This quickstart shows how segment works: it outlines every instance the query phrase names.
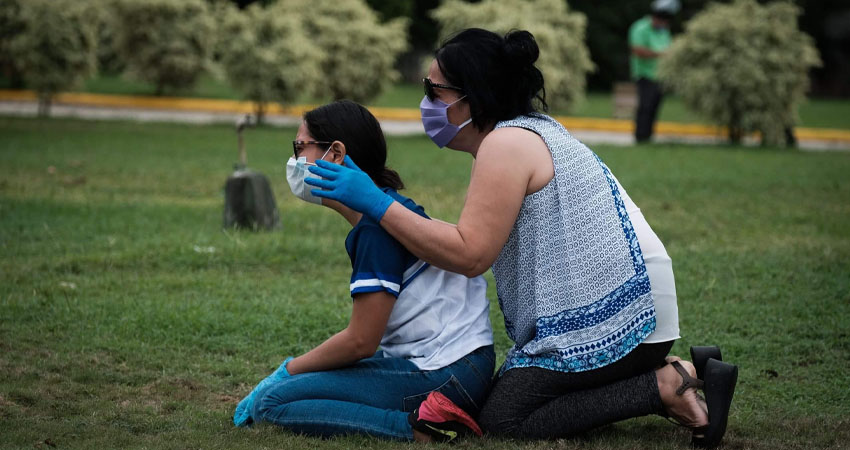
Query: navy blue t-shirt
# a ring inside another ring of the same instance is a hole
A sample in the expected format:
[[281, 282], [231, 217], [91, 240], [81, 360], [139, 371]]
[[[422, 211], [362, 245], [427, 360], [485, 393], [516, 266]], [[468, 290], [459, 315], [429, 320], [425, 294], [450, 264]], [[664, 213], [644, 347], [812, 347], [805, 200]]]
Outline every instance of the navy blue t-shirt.
[[[346, 249], [351, 261], [352, 267], [350, 290], [352, 297], [356, 294], [382, 291], [386, 291], [397, 297], [403, 288], [429, 265], [412, 254], [376, 222], [364, 214], [361, 219], [349, 233], [345, 241]], [[423, 208], [390, 188], [383, 188], [382, 191], [407, 208], [423, 217], [428, 218]]]

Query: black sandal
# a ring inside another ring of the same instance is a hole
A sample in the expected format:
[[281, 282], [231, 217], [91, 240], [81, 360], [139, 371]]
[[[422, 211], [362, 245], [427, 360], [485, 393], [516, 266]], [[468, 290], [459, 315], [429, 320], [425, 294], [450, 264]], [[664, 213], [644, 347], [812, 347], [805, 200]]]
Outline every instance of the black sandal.
[[[668, 364], [672, 365], [682, 378], [682, 384], [677, 388], [676, 393], [677, 396], [682, 396], [689, 388], [701, 389], [705, 388], [703, 380], [691, 376], [678, 361], [673, 361]], [[679, 422], [675, 419], [671, 418], [666, 412], [660, 414], [673, 424], [694, 430], [697, 429]], [[697, 401], [705, 405], [706, 403], [702, 396], [696, 393]], [[700, 430], [705, 427], [699, 427]]]
[[712, 358], [722, 362], [722, 356], [719, 347], [715, 346], [692, 346], [690, 349], [691, 360], [696, 369], [698, 379], [705, 380], [705, 368], [707, 361]]
[[[712, 448], [720, 444], [726, 430], [729, 412], [737, 380], [738, 370], [737, 366], [720, 361], [710, 357], [705, 364], [704, 381], [698, 380], [702, 386], [707, 406], [709, 423], [705, 426], [693, 429], [692, 444], [697, 447]], [[684, 379], [686, 372], [678, 365], [677, 369]], [[689, 379], [694, 380], [689, 375]], [[685, 387], [686, 379], [683, 384]]]

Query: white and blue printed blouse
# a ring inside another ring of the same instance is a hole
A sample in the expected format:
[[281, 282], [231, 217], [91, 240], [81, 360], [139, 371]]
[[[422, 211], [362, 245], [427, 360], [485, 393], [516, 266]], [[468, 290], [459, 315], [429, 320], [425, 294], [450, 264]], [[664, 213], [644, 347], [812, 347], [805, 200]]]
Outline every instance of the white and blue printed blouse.
[[496, 127], [518, 127], [530, 130], [541, 136], [552, 154], [555, 176], [544, 188], [525, 197], [514, 226], [493, 267], [498, 296], [508, 334], [515, 344], [508, 352], [502, 372], [518, 367], [536, 367], [565, 372], [579, 372], [603, 367], [624, 357], [656, 329], [656, 317], [649, 279], [640, 246], [614, 177], [599, 157], [583, 144], [571, 136], [563, 126], [550, 117], [537, 113], [497, 123]]

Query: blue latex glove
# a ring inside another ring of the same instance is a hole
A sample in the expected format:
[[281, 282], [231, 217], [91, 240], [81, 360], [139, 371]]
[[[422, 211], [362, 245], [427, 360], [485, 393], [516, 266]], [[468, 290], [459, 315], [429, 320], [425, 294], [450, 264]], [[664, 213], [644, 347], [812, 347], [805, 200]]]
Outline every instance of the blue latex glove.
[[285, 366], [294, 358], [289, 356], [274, 372], [259, 383], [252, 391], [249, 395], [239, 402], [234, 413], [233, 420], [235, 426], [240, 427], [249, 425], [252, 421], [251, 414], [256, 396], [262, 389], [271, 384], [276, 383], [290, 376]]
[[344, 166], [320, 160], [316, 161], [317, 166], [309, 166], [310, 172], [323, 178], [306, 177], [305, 183], [322, 189], [311, 189], [312, 195], [338, 201], [348, 207], [362, 213], [379, 222], [393, 201], [391, 197], [376, 186], [372, 179], [355, 164], [347, 154], [344, 159]]

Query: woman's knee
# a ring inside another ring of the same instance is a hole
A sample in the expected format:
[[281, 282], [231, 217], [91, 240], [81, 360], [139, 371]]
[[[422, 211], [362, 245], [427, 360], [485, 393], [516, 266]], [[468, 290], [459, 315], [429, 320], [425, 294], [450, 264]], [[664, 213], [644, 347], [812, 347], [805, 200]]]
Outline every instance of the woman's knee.
[[478, 419], [479, 425], [485, 433], [492, 435], [509, 436], [513, 436], [517, 435], [519, 429], [523, 418], [516, 414], [511, 410], [498, 405], [499, 402], [490, 397], [488, 398], [480, 412]]
[[262, 421], [265, 416], [271, 411], [280, 409], [283, 406], [298, 399], [292, 398], [293, 390], [286, 387], [286, 382], [279, 383], [270, 385], [258, 392], [251, 413], [252, 418], [256, 422]]

